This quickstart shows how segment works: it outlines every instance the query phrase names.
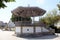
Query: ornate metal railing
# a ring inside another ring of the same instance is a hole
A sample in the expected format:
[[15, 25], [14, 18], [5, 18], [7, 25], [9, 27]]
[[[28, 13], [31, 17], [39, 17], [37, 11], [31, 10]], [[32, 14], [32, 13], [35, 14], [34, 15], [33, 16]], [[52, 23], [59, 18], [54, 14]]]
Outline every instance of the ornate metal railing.
[[17, 26], [22, 26], [20, 25], [25, 26], [44, 26], [46, 25], [39, 22], [35, 23], [37, 22], [32, 23], [31, 21], [16, 21], [15, 24]]
[[30, 25], [28, 26], [32, 25], [32, 22], [28, 21], [16, 21], [15, 24], [17, 26], [22, 26], [20, 25], [25, 26], [27, 26]]

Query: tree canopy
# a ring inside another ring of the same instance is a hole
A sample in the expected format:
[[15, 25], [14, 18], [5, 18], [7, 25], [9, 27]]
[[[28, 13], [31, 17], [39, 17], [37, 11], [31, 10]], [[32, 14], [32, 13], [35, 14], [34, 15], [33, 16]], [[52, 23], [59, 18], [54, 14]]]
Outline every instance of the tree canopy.
[[8, 7], [4, 4], [4, 2], [8, 3], [6, 2], [12, 2], [16, 0], [0, 0], [0, 8]]
[[48, 16], [41, 18], [41, 21], [47, 25], [54, 25], [54, 23], [58, 22], [60, 19], [60, 15], [57, 15], [57, 11], [55, 10], [53, 10], [53, 11], [46, 14]]
[[22, 18], [22, 21], [31, 21], [33, 20], [29, 17], [24, 18], [22, 17], [17, 17], [13, 15], [12, 16], [11, 18], [12, 22], [17, 21], [21, 21]]
[[60, 9], [60, 3], [58, 4], [57, 4], [59, 11]]
[[[52, 11], [47, 13], [46, 16], [47, 17], [42, 18], [41, 21], [47, 25], [54, 25], [54, 23], [58, 22], [60, 19], [60, 15], [56, 15], [58, 14], [58, 11], [56, 9], [52, 10]], [[58, 9], [60, 12], [60, 2], [59, 4], [57, 4]]]

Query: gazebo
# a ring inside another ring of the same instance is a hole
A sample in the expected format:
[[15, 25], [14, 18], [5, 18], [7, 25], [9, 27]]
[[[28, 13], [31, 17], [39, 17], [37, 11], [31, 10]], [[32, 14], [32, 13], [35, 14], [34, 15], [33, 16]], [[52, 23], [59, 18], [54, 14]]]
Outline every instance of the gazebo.
[[[35, 35], [37, 35], [38, 34], [42, 35], [42, 33], [50, 32], [46, 29], [45, 29], [44, 25], [45, 26], [44, 24], [40, 22], [37, 24], [33, 23], [29, 23], [29, 21], [27, 21], [23, 22], [21, 18], [21, 20], [20, 22], [18, 18], [18, 21], [16, 21], [14, 22], [16, 27], [15, 28], [15, 33], [21, 35], [19, 36], [24, 35], [32, 35], [30, 34]], [[42, 16], [46, 11], [38, 7], [17, 7], [17, 8], [10, 12], [12, 12], [12, 16], [13, 15], [17, 17], [23, 17], [24, 18], [29, 17], [33, 17], [33, 22], [35, 22], [34, 19], [36, 16]], [[15, 20], [16, 20], [16, 19], [15, 18]]]

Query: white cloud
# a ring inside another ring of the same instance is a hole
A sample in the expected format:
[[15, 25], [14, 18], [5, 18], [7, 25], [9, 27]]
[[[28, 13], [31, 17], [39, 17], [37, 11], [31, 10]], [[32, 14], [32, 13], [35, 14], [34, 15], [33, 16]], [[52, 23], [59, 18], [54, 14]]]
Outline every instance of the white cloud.
[[37, 3], [44, 4], [45, 2], [45, 0], [37, 0]]

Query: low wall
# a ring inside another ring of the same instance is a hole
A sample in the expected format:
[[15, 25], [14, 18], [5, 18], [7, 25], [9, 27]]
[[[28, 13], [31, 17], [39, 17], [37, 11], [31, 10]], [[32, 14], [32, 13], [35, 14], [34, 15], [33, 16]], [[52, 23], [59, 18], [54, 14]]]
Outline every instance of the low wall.
[[[22, 34], [29, 33], [34, 33], [34, 27], [32, 26], [23, 26], [21, 30], [21, 28], [21, 26], [20, 28], [19, 26], [15, 28], [15, 32], [21, 34], [21, 32], [22, 30]], [[45, 29], [47, 28], [37, 26], [36, 28], [35, 26], [35, 33], [47, 32], [49, 32], [49, 30]]]

